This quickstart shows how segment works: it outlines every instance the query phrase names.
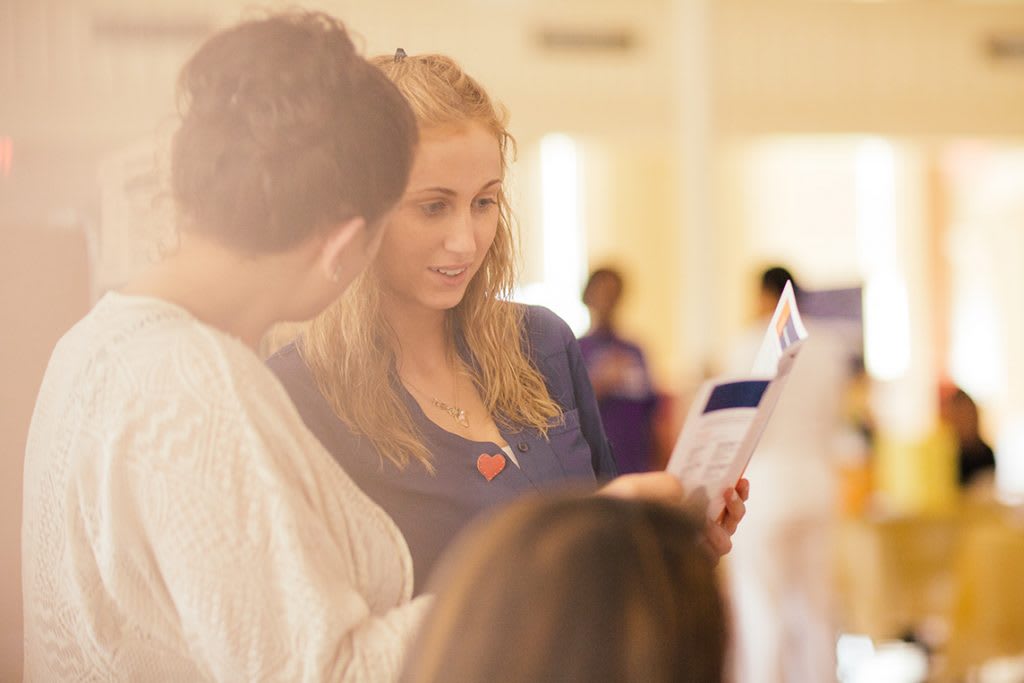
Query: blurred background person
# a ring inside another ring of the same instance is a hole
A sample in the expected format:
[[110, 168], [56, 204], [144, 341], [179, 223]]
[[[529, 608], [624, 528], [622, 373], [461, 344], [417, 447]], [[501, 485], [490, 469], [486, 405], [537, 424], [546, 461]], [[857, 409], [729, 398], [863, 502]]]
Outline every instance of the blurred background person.
[[406, 683], [531, 683], [546, 681], [565, 683], [722, 683], [727, 622], [711, 563], [700, 542], [702, 524], [676, 509], [649, 502], [634, 502], [597, 496], [589, 498], [527, 499], [474, 526], [453, 549], [431, 584], [438, 597], [412, 652], [403, 679]]
[[961, 487], [965, 488], [991, 485], [995, 472], [996, 463], [993, 449], [981, 436], [979, 428], [979, 411], [977, 405], [968, 393], [959, 387], [951, 386], [943, 392], [940, 401], [940, 418], [952, 431], [956, 440], [958, 481]]
[[[736, 627], [736, 680], [740, 683], [804, 683], [834, 680], [836, 668], [835, 657], [836, 623], [832, 561], [832, 524], [837, 505], [837, 467], [832, 455], [842, 423], [849, 362], [845, 344], [826, 327], [805, 319], [808, 337], [758, 447], [745, 473], [755, 487], [748, 524], [737, 536], [728, 574]], [[792, 282], [799, 306], [800, 288], [786, 268], [774, 267], [763, 272], [757, 294], [757, 319], [735, 348], [730, 368], [737, 373], [749, 371], [786, 281]]]
[[583, 290], [582, 299], [590, 314], [590, 329], [578, 340], [597, 400], [605, 432], [612, 447], [613, 456], [620, 472], [640, 472], [652, 469], [654, 462], [654, 440], [653, 423], [658, 403], [643, 351], [639, 346], [623, 338], [617, 328], [617, 314], [622, 299], [624, 283], [622, 274], [615, 268], [598, 268], [591, 273]]

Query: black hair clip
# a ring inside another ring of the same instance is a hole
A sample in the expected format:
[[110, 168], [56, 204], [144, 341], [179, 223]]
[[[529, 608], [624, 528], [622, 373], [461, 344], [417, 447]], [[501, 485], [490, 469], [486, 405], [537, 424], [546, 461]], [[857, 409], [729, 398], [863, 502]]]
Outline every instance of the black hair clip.
[[397, 48], [394, 57], [394, 62], [399, 63], [403, 61], [407, 56], [407, 54], [403, 48]]

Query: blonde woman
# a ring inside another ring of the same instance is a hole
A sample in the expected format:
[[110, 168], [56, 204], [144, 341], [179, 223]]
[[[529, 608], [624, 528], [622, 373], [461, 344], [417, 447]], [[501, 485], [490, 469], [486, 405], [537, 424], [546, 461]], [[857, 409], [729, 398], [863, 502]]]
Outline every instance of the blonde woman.
[[[576, 339], [566, 324], [547, 309], [508, 303], [515, 282], [512, 220], [503, 184], [514, 145], [501, 110], [478, 83], [449, 58], [438, 55], [408, 57], [400, 50], [396, 56], [373, 60], [408, 99], [419, 123], [420, 143], [404, 195], [392, 215], [377, 260], [345, 296], [316, 319], [301, 339], [281, 350], [268, 361], [290, 393], [306, 423], [360, 486], [392, 515], [410, 545], [418, 589], [453, 536], [479, 512], [537, 490], [572, 485], [594, 488], [617, 473]], [[711, 531], [711, 543], [722, 554], [744, 508], [738, 492], [726, 494], [731, 515]]]

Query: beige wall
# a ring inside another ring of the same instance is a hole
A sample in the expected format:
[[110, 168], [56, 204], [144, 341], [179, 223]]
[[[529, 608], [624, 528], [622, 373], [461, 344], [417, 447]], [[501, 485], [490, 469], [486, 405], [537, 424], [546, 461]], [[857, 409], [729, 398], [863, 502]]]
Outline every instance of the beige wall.
[[1024, 133], [1024, 62], [992, 59], [986, 47], [992, 35], [1024, 32], [1024, 5], [1018, 2], [963, 2], [931, 0], [892, 2], [841, 2], [778, 0], [716, 0], [713, 4], [715, 99], [717, 124], [724, 132], [878, 132], [914, 136], [963, 134], [1000, 135]]
[[0, 681], [20, 680], [22, 661], [20, 566], [20, 534], [23, 458], [28, 425], [40, 381], [55, 341], [87, 310], [89, 303], [89, 282], [83, 233], [30, 227], [20, 229], [0, 226], [0, 320], [4, 321], [0, 359], [0, 469], [0, 546], [4, 549], [0, 557]]

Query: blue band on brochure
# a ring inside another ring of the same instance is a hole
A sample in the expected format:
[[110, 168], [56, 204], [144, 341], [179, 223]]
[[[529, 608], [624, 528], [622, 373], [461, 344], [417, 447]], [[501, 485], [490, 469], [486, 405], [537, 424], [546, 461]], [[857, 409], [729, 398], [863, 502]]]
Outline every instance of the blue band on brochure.
[[708, 413], [719, 410], [741, 408], [757, 408], [770, 382], [766, 380], [747, 380], [720, 384], [713, 389], [702, 413]]

